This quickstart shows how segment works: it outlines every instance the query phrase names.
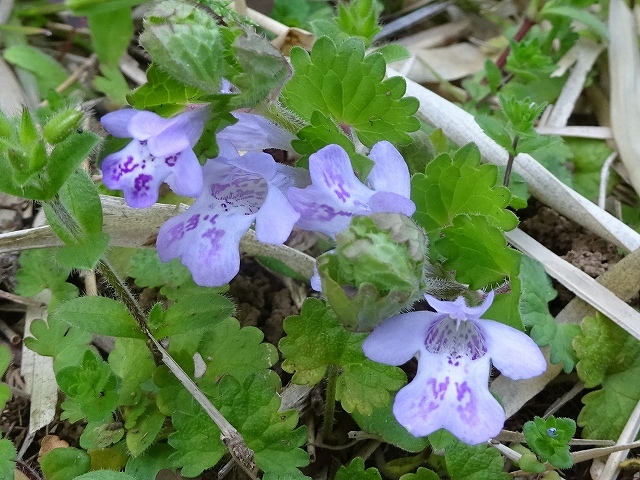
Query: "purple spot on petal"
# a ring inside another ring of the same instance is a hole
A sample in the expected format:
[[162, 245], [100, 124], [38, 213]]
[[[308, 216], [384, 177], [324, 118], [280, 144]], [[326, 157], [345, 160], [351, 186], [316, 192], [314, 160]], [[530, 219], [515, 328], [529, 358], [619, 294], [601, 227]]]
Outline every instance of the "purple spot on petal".
[[151, 175], [141, 174], [135, 179], [134, 184], [134, 188], [137, 193], [139, 193], [144, 190], [146, 191], [150, 190], [149, 182], [154, 178]]
[[198, 226], [199, 220], [199, 214], [194, 214], [196, 215], [193, 215], [187, 220], [186, 225], [185, 231], [190, 231], [194, 229]]
[[177, 163], [180, 153], [177, 153], [177, 154], [169, 156], [168, 155], [165, 159], [165, 163], [170, 167], [173, 167]]

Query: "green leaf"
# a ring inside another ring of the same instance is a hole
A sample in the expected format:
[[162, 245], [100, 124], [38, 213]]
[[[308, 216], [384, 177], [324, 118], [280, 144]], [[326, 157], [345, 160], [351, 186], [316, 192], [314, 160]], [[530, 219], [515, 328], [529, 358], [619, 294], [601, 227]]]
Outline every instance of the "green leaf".
[[333, 312], [319, 300], [310, 298], [304, 302], [300, 315], [288, 317], [284, 322], [284, 329], [287, 335], [280, 341], [279, 347], [285, 359], [281, 368], [290, 373], [294, 373], [292, 381], [299, 384], [315, 385], [322, 379], [330, 365], [337, 365], [341, 371], [337, 381], [336, 397], [347, 412], [359, 411], [362, 415], [370, 415], [374, 408], [387, 406], [390, 401], [390, 393], [402, 387], [406, 381], [405, 373], [398, 368], [372, 362], [364, 356], [361, 346], [366, 334], [348, 332], [338, 321]]
[[246, 327], [240, 328], [240, 324], [235, 318], [228, 318], [218, 323], [204, 336], [202, 346], [199, 351], [207, 366], [207, 370], [199, 382], [205, 383], [214, 382], [223, 375], [231, 375], [242, 382], [247, 376], [258, 373], [264, 373], [277, 362], [278, 358], [277, 350], [273, 345], [263, 342], [264, 335], [260, 329], [253, 327]]
[[166, 285], [178, 286], [186, 282], [191, 278], [191, 274], [186, 266], [182, 265], [179, 259], [173, 259], [168, 262], [162, 262], [159, 257], [155, 249], [141, 249], [131, 257], [127, 271], [128, 275], [134, 278], [136, 284], [140, 287], [160, 287]]
[[[279, 379], [272, 371], [267, 374], [252, 375], [246, 378], [242, 384], [232, 376], [224, 376], [218, 384], [206, 392], [220, 411], [241, 433], [248, 447], [254, 451], [256, 464], [268, 475], [283, 475], [289, 473], [299, 473], [298, 468], [308, 464], [308, 455], [299, 448], [306, 440], [306, 428], [295, 428], [299, 418], [294, 410], [279, 411], [281, 401], [276, 392], [280, 385]], [[187, 392], [183, 392], [179, 404], [179, 411], [173, 415], [173, 424], [177, 431], [169, 436], [169, 444], [178, 451], [169, 458], [182, 466], [182, 475], [190, 477], [200, 474], [203, 470], [216, 464], [226, 450], [220, 441], [220, 431]]]
[[144, 339], [146, 338], [124, 304], [110, 298], [95, 296], [78, 298], [60, 305], [50, 314], [49, 319], [62, 320], [77, 328], [91, 333], [111, 336]]
[[407, 48], [401, 45], [392, 43], [382, 46], [375, 51], [382, 54], [387, 64], [407, 59], [411, 57], [411, 54]]
[[94, 50], [102, 64], [117, 68], [121, 57], [125, 52], [129, 44], [133, 31], [133, 22], [131, 14], [131, 8], [128, 6], [123, 8], [97, 13], [92, 13], [88, 15], [88, 21]]
[[42, 457], [40, 464], [43, 472], [48, 480], [72, 480], [83, 477], [83, 474], [89, 471], [91, 462], [90, 456], [84, 451], [71, 447], [65, 448], [57, 448], [49, 452]]
[[434, 247], [445, 259], [443, 265], [445, 269], [456, 271], [456, 280], [464, 284], [468, 284], [470, 289], [480, 289], [489, 285], [502, 282], [504, 278], [517, 270], [521, 256], [519, 252], [507, 246], [506, 240], [501, 230], [483, 215], [470, 215], [462, 214], [454, 217], [451, 225], [441, 230], [442, 238], [437, 239], [434, 243]]
[[145, 0], [65, 0], [65, 6], [73, 11], [74, 15], [79, 16], [83, 16], [111, 11], [117, 9], [130, 8], [139, 4], [144, 3]]
[[77, 480], [139, 480], [125, 473], [112, 471], [108, 470], [91, 471], [74, 479]]
[[127, 446], [132, 456], [136, 457], [142, 454], [156, 439], [162, 428], [166, 418], [164, 414], [159, 411], [154, 400], [147, 403], [145, 408], [137, 415], [134, 422], [131, 422], [127, 415], [125, 414], [127, 432], [126, 441]]
[[0, 439], [0, 477], [2, 478], [13, 479], [14, 477], [15, 461], [17, 453], [15, 447], [11, 441], [7, 439]]
[[577, 422], [583, 429], [582, 435], [586, 438], [617, 439], [640, 398], [640, 385], [636, 380], [640, 374], [640, 342], [634, 338], [621, 328], [599, 313], [594, 317], [586, 317], [582, 325], [582, 334], [574, 338], [574, 347], [579, 361], [576, 368], [579, 376], [587, 388], [592, 388], [601, 383], [601, 388], [586, 394], [582, 400], [584, 406], [578, 417]]
[[68, 178], [58, 193], [58, 198], [43, 206], [48, 220], [52, 228], [67, 246], [62, 248], [56, 256], [57, 260], [65, 265], [76, 268], [93, 269], [104, 251], [108, 243], [108, 236], [102, 233], [102, 207], [96, 188], [87, 173], [80, 169], [76, 169]]
[[411, 473], [400, 476], [400, 480], [439, 480], [439, 476], [433, 471], [423, 467], [420, 467], [415, 473]]
[[242, 71], [235, 74], [224, 74], [226, 78], [242, 92], [234, 101], [235, 108], [255, 106], [262, 102], [265, 98], [275, 96], [271, 93], [275, 90], [279, 91], [291, 74], [290, 66], [280, 51], [271, 44], [265, 37], [258, 34], [251, 28], [244, 28], [241, 34], [236, 37], [232, 45], [234, 57]]
[[24, 341], [26, 346], [40, 355], [54, 357], [54, 369], [56, 372], [67, 366], [78, 364], [88, 348], [88, 344], [92, 339], [92, 334], [70, 326], [63, 319], [59, 318], [58, 319], [49, 317], [48, 322], [38, 319], [32, 322], [30, 332], [33, 337], [27, 337]]
[[359, 457], [355, 457], [351, 462], [348, 467], [342, 465], [336, 474], [335, 480], [381, 480], [381, 476], [377, 469], [371, 468], [365, 470], [364, 465], [364, 460]]
[[609, 40], [609, 33], [606, 25], [599, 19], [585, 9], [578, 8], [568, 5], [554, 5], [555, 2], [550, 2], [542, 8], [541, 13], [542, 17], [550, 17], [559, 16], [578, 21], [597, 34], [605, 40]]
[[118, 398], [115, 390], [116, 386], [116, 379], [107, 363], [100, 359], [92, 351], [87, 350], [83, 357], [81, 365], [65, 367], [56, 373], [56, 379], [61, 390], [67, 395], [68, 399], [62, 403], [62, 408], [66, 411], [61, 414], [61, 419], [70, 418], [73, 423], [79, 419], [68, 416], [71, 411], [75, 414], [81, 411], [83, 417], [90, 421], [102, 421], [110, 417], [117, 405]]
[[504, 460], [498, 451], [483, 444], [472, 446], [467, 445], [457, 440], [455, 440], [445, 447], [445, 460], [448, 474], [452, 479], [459, 480], [509, 480], [513, 477], [504, 471]]
[[513, 133], [505, 123], [497, 118], [484, 115], [479, 115], [475, 117], [476, 123], [481, 127], [485, 134], [495, 141], [499, 145], [506, 149], [509, 153], [514, 154], [513, 149]]
[[155, 332], [158, 337], [164, 337], [187, 332], [191, 334], [195, 332], [209, 330], [223, 320], [234, 314], [235, 308], [233, 304], [228, 298], [210, 291], [210, 289], [203, 289], [181, 298], [165, 312], [162, 323]]
[[120, 380], [118, 388], [119, 402], [120, 405], [130, 405], [136, 402], [140, 395], [141, 391], [141, 385], [152, 377], [155, 368], [155, 364], [152, 355], [144, 340], [125, 338], [117, 338], [115, 342], [115, 348], [109, 353], [108, 362], [113, 372]]
[[527, 443], [543, 462], [548, 462], [555, 467], [563, 469], [573, 467], [573, 461], [570, 455], [568, 442], [572, 439], [576, 431], [576, 425], [575, 421], [569, 418], [555, 418], [553, 415], [546, 419], [541, 418], [536, 416], [533, 421], [527, 421], [523, 427], [523, 430]]
[[96, 76], [93, 81], [95, 89], [106, 94], [115, 105], [126, 105], [127, 103], [126, 98], [130, 91], [128, 84], [118, 66], [102, 65], [100, 69], [103, 76]]
[[369, 147], [378, 141], [385, 140], [399, 144], [408, 144], [412, 140], [406, 133], [418, 130], [420, 123], [414, 115], [418, 107], [418, 101], [411, 97], [403, 97], [406, 86], [403, 78], [395, 77], [384, 80], [386, 62], [379, 52], [364, 56], [364, 45], [361, 40], [354, 38], [347, 40], [338, 47], [328, 38], [322, 37], [316, 41], [310, 55], [300, 47], [291, 49], [291, 60], [295, 73], [283, 90], [283, 100], [287, 107], [305, 120], [310, 120], [314, 111], [318, 111], [333, 120], [336, 124], [354, 129], [362, 143]]
[[168, 458], [174, 451], [168, 444], [154, 444], [142, 454], [136, 457], [130, 457], [127, 462], [125, 469], [126, 473], [137, 479], [155, 479], [159, 471], [166, 468], [174, 468], [168, 460]]
[[151, 64], [146, 72], [147, 82], [138, 88], [127, 97], [130, 104], [137, 109], [150, 109], [160, 107], [166, 104], [185, 105], [191, 102], [204, 92], [195, 87], [190, 86], [180, 82], [158, 68], [155, 64]]
[[378, 18], [384, 6], [376, 0], [353, 0], [347, 4], [345, 3], [339, 3], [337, 16], [334, 21], [341, 30], [352, 37], [358, 37], [364, 40], [366, 46], [368, 47], [375, 36], [381, 29], [378, 25]]
[[[565, 144], [571, 151], [572, 155], [571, 161], [573, 165], [573, 186], [576, 191], [591, 200], [596, 201], [599, 194], [601, 171], [604, 162], [612, 152], [606, 142], [602, 140], [578, 138], [564, 138]], [[610, 193], [611, 188], [620, 181], [618, 175], [612, 171], [607, 186], [607, 193]]]
[[229, 46], [229, 39], [223, 35], [215, 19], [204, 10], [194, 5], [173, 0], [165, 0], [154, 5], [146, 15], [143, 32], [140, 36], [140, 43], [149, 53], [158, 67], [186, 85], [192, 86], [211, 94], [219, 93], [221, 84], [225, 51]]
[[48, 307], [53, 310], [60, 303], [78, 296], [78, 288], [66, 281], [72, 269], [61, 266], [54, 258], [58, 248], [49, 248], [47, 249], [28, 250], [21, 253], [20, 260], [20, 268], [16, 275], [18, 283], [15, 290], [17, 294], [29, 297], [33, 297], [45, 289], [51, 290], [52, 297]]
[[414, 215], [415, 220], [430, 234], [434, 234], [438, 229], [451, 225], [455, 216], [460, 214], [481, 215], [505, 232], [517, 227], [518, 219], [511, 211], [507, 210], [511, 195], [506, 187], [496, 186], [498, 170], [494, 165], [486, 164], [480, 165], [480, 154], [475, 145], [471, 144], [457, 151], [453, 157], [447, 154], [442, 154], [428, 164], [425, 175], [419, 174], [412, 176], [412, 199], [416, 204], [417, 211]]
[[36, 78], [38, 82], [38, 88], [42, 97], [46, 95], [49, 90], [53, 90], [66, 80], [69, 76], [69, 72], [58, 62], [50, 56], [44, 53], [39, 49], [26, 45], [15, 45], [4, 50], [3, 56], [6, 61], [33, 74]]
[[60, 190], [62, 186], [81, 163], [85, 160], [100, 141], [100, 137], [86, 130], [80, 132], [75, 132], [62, 142], [57, 144], [52, 151], [47, 164], [45, 173], [47, 181], [44, 184], [46, 196], [40, 200], [49, 200]]
[[124, 437], [124, 428], [120, 422], [114, 422], [112, 416], [103, 421], [89, 422], [85, 427], [80, 438], [80, 445], [83, 449], [88, 450], [105, 449], [118, 442]]
[[332, 9], [327, 2], [322, 1], [298, 0], [273, 0], [274, 7], [269, 16], [283, 24], [291, 27], [304, 28], [308, 29], [309, 22], [315, 18], [325, 18], [330, 17], [333, 13]]
[[575, 366], [577, 358], [572, 345], [574, 337], [580, 333], [580, 326], [570, 324], [558, 324], [550, 314], [548, 308], [548, 302], [554, 299], [557, 295], [542, 265], [529, 257], [523, 255], [520, 268], [520, 278], [522, 286], [522, 291], [519, 302], [520, 315], [524, 326], [531, 329], [530, 334], [532, 339], [541, 347], [550, 345], [550, 361], [555, 364], [562, 362], [566, 373], [571, 372]]
[[429, 444], [428, 440], [424, 437], [415, 437], [399, 424], [392, 412], [392, 406], [391, 403], [386, 406], [381, 408], [375, 408], [370, 415], [366, 416], [359, 413], [357, 410], [351, 413], [352, 417], [364, 431], [373, 434], [378, 435], [386, 442], [394, 445], [408, 452], [419, 452], [425, 449]]

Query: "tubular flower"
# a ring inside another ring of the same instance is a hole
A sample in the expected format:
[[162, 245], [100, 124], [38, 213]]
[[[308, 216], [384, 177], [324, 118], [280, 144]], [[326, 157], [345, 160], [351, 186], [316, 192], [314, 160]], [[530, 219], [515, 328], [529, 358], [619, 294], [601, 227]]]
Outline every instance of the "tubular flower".
[[229, 142], [219, 141], [220, 154], [215, 160], [208, 160], [203, 169], [205, 187], [202, 193], [187, 211], [168, 220], [159, 230], [156, 247], [160, 258], [165, 262], [177, 257], [189, 268], [196, 283], [202, 286], [219, 286], [229, 282], [238, 272], [240, 263], [239, 246], [241, 237], [255, 221], [257, 239], [264, 243], [279, 244], [286, 240], [299, 216], [290, 204], [283, 192], [294, 183], [295, 175], [292, 168], [277, 164], [270, 155], [260, 152], [251, 152], [239, 157], [237, 150]]
[[149, 207], [157, 201], [159, 188], [165, 179], [176, 194], [193, 197], [200, 195], [203, 185], [202, 170], [197, 158], [192, 149], [202, 134], [207, 114], [207, 108], [195, 108], [168, 120], [152, 112], [126, 109], [110, 113], [102, 117], [101, 121], [105, 129], [114, 136], [124, 138], [130, 137], [134, 139], [123, 149], [105, 157], [101, 166], [104, 184], [111, 189], [121, 189], [128, 205], [135, 208]]
[[513, 328], [498, 322], [481, 318], [493, 301], [494, 293], [490, 292], [482, 305], [468, 308], [462, 296], [453, 301], [442, 301], [425, 294], [426, 299], [436, 312], [418, 311], [395, 316], [381, 323], [363, 343], [363, 351], [368, 358], [378, 362], [393, 365], [401, 365], [418, 353], [418, 370], [414, 379], [397, 393], [393, 408], [395, 418], [415, 437], [428, 435], [443, 427], [467, 444], [475, 444], [487, 441], [501, 432], [505, 419], [505, 411], [487, 389], [491, 363], [505, 375], [515, 380], [538, 376], [546, 370], [546, 363], [541, 351], [527, 335]]
[[360, 215], [368, 215], [375, 212], [400, 213], [410, 216], [415, 212], [415, 205], [410, 199], [410, 175], [404, 159], [391, 143], [384, 141], [376, 143], [372, 148], [368, 158], [374, 161], [374, 165], [367, 179], [369, 186], [362, 183], [354, 174], [349, 157], [345, 150], [337, 145], [328, 145], [309, 157], [309, 171], [312, 184], [303, 189], [292, 187], [288, 192], [288, 196], [293, 206], [301, 215], [297, 224], [300, 228], [324, 233], [335, 239], [336, 234], [348, 226], [353, 216]]

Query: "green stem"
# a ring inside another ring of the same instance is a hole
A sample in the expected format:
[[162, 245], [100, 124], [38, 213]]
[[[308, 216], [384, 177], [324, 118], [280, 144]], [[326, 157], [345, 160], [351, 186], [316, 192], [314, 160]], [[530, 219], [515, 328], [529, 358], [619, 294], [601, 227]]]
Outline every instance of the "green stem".
[[325, 405], [324, 422], [322, 428], [322, 436], [323, 442], [327, 443], [333, 437], [333, 426], [335, 413], [336, 391], [338, 375], [338, 367], [335, 365], [329, 365], [327, 373], [327, 384], [325, 398]]
[[515, 135], [512, 146], [512, 150], [509, 154], [509, 156], [505, 171], [503, 186], [508, 187], [511, 173], [516, 153], [517, 155], [517, 148], [519, 140], [519, 136]]

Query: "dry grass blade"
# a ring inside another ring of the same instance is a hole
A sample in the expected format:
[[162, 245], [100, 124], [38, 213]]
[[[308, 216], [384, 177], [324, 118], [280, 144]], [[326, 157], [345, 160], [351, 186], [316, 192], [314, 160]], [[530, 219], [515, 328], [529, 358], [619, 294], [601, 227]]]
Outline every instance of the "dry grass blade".
[[[137, 247], [154, 245], [157, 232], [161, 225], [170, 218], [186, 210], [187, 206], [182, 204], [179, 208], [168, 205], [158, 204], [146, 209], [130, 209], [121, 198], [101, 196], [104, 219], [104, 230], [111, 236], [111, 246]], [[267, 256], [278, 259], [306, 278], [310, 278], [313, 274], [315, 259], [299, 251], [284, 245], [270, 245], [259, 242], [256, 238], [254, 232], [250, 230], [243, 237], [240, 244], [241, 250], [251, 255]], [[0, 234], [0, 253], [55, 246], [63, 244], [49, 226], [43, 226], [4, 234]]]
[[[640, 247], [640, 234], [609, 214], [603, 211], [591, 202], [561, 182], [532, 157], [526, 154], [520, 154], [516, 157], [514, 170], [525, 179], [532, 194], [546, 204], [554, 208], [561, 214], [598, 234], [603, 238], [631, 252]], [[419, 112], [429, 123], [442, 130], [447, 137], [459, 145], [475, 142], [484, 158], [492, 163], [503, 166], [507, 163], [508, 155], [506, 151], [484, 133], [475, 121], [473, 116], [452, 103], [414, 82], [406, 78], [407, 88], [406, 95], [416, 97], [420, 102]], [[387, 76], [399, 76], [398, 72], [388, 68]]]
[[611, 84], [611, 125], [621, 159], [629, 172], [631, 183], [636, 191], [640, 193], [640, 137], [637, 132], [637, 123], [640, 118], [640, 51], [637, 44], [638, 34], [633, 13], [627, 6], [624, 0], [611, 0], [609, 12], [609, 29], [610, 33], [609, 58], [609, 64]]
[[[22, 345], [22, 358], [21, 373], [25, 380], [27, 393], [30, 393], [31, 401], [30, 407], [29, 432], [34, 432], [51, 423], [55, 417], [58, 389], [53, 368], [53, 358], [42, 356]], [[29, 331], [32, 320], [41, 319], [47, 320], [47, 305], [51, 295], [49, 290], [45, 290], [35, 297], [41, 304], [40, 308], [32, 305], [27, 308], [25, 323], [25, 337], [30, 336]]]

